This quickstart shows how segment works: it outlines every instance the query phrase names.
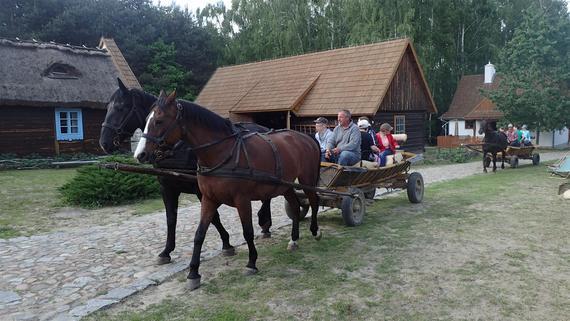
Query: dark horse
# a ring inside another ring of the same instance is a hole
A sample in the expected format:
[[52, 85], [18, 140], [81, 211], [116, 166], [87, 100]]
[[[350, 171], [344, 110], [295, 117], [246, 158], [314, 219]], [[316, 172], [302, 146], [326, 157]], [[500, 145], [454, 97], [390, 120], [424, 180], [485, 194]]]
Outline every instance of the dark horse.
[[[254, 244], [251, 205], [251, 200], [265, 200], [282, 194], [294, 209], [291, 239], [287, 249], [296, 250], [299, 236], [300, 204], [290, 183], [298, 179], [299, 184], [315, 187], [319, 178], [320, 156], [320, 148], [312, 138], [301, 133], [289, 130], [281, 130], [265, 134], [244, 132], [236, 128], [231, 122], [196, 104], [177, 100], [175, 91], [167, 97], [162, 91], [148, 118], [143, 135], [135, 152], [135, 157], [141, 162], [152, 161], [156, 156], [156, 151], [160, 146], [172, 144], [180, 140], [189, 143], [196, 155], [199, 162], [198, 183], [203, 194], [200, 221], [195, 234], [194, 247], [190, 268], [188, 288], [194, 289], [200, 286], [199, 264], [201, 248], [209, 225], [215, 215], [216, 210], [222, 203], [237, 208], [249, 251], [249, 259], [246, 268], [246, 275], [256, 273], [257, 252]], [[310, 230], [317, 240], [321, 237], [317, 222], [318, 198], [315, 191], [308, 188], [303, 190], [309, 200], [312, 210]]]
[[[150, 111], [152, 104], [156, 101], [157, 97], [136, 89], [127, 89], [119, 78], [119, 87], [112, 96], [107, 106], [107, 113], [101, 130], [100, 141], [100, 146], [107, 154], [118, 150], [124, 140], [129, 139], [137, 128], [144, 128], [147, 116]], [[197, 183], [163, 177], [158, 177], [162, 198], [166, 209], [167, 231], [167, 238], [164, 250], [159, 254], [158, 263], [165, 264], [171, 261], [170, 254], [175, 248], [175, 238], [177, 218], [178, 200], [181, 193], [196, 194], [199, 200], [203, 197]], [[170, 157], [158, 161], [155, 166], [161, 168], [189, 170], [196, 170], [197, 166], [196, 158], [187, 145], [181, 145], [170, 153]], [[217, 211], [212, 222], [220, 234], [222, 242], [222, 255], [233, 255], [235, 251], [229, 240], [229, 235], [221, 223]], [[271, 226], [270, 200], [266, 200], [257, 214], [264, 238], [271, 236], [269, 230]], [[249, 130], [267, 132], [267, 128], [252, 123], [242, 125]]]
[[484, 133], [483, 146], [483, 169], [486, 174], [487, 172], [487, 167], [489, 163], [487, 160], [487, 156], [488, 152], [492, 157], [493, 167], [493, 172], [495, 172], [497, 168], [496, 163], [497, 157], [497, 153], [502, 152], [502, 161], [501, 168], [504, 169], [504, 159], [507, 146], [508, 146], [507, 137], [504, 132], [498, 132], [490, 125], [492, 124], [485, 121], [482, 121], [481, 126], [479, 130], [480, 135]]

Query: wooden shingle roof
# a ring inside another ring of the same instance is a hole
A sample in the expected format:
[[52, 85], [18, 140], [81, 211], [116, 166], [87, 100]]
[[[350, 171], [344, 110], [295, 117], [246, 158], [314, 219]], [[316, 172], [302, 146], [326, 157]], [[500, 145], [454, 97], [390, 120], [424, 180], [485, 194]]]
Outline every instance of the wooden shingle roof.
[[479, 75], [473, 75], [463, 76], [459, 82], [458, 86], [453, 98], [452, 102], [448, 111], [442, 115], [442, 119], [465, 119], [469, 120], [480, 119], [498, 119], [503, 117], [503, 113], [498, 110], [493, 102], [487, 98], [481, 95], [480, 89], [493, 89], [497, 87], [500, 80], [496, 77], [492, 84], [484, 84], [484, 74]]
[[[300, 117], [333, 116], [341, 109], [347, 109], [356, 115], [372, 115], [376, 113], [387, 91], [406, 49], [410, 48], [417, 63], [413, 47], [407, 38], [372, 44], [332, 50], [254, 63], [218, 68], [197, 98], [198, 103], [225, 117], [229, 117], [230, 113], [243, 113], [275, 111], [291, 111]], [[436, 109], [419, 65], [418, 67], [431, 105], [428, 111], [435, 113]]]

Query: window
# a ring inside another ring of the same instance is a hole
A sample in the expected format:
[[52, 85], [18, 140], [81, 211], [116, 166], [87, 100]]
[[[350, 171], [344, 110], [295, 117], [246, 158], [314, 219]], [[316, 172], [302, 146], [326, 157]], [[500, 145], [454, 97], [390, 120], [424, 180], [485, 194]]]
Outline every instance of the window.
[[42, 76], [54, 79], [77, 79], [81, 76], [81, 72], [73, 66], [63, 63], [57, 62], [52, 64], [46, 69], [42, 72]]
[[475, 121], [476, 120], [465, 120], [465, 129], [474, 129]]
[[56, 136], [57, 140], [82, 140], [83, 138], [82, 114], [80, 109], [60, 108], [56, 108], [55, 112], [56, 130]]
[[405, 116], [403, 115], [396, 115], [394, 119], [394, 134], [401, 134], [405, 133], [406, 128], [405, 127]]

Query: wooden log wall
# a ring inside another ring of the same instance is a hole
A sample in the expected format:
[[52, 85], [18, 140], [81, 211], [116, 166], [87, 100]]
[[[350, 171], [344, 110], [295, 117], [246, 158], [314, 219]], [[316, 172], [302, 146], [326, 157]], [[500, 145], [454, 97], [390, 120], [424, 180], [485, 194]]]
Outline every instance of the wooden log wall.
[[388, 123], [395, 128], [395, 115], [401, 115], [405, 116], [405, 133], [408, 137], [406, 142], [400, 145], [406, 151], [414, 153], [423, 153], [425, 150], [427, 127], [426, 129], [427, 119], [427, 113], [420, 111], [414, 112], [408, 111], [410, 112], [385, 112], [377, 113], [373, 118], [374, 123], [373, 127], [377, 132], [382, 123]]
[[53, 156], [62, 153], [68, 154], [73, 153], [82, 153], [101, 154], [103, 153], [98, 144], [101, 126], [105, 116], [105, 110], [98, 110], [87, 108], [82, 108], [84, 140], [80, 141], [57, 141], [55, 130], [55, 107], [47, 107], [8, 106], [2, 106], [3, 115], [0, 119], [0, 153], [4, 154], [7, 153], [19, 155], [24, 155], [37, 154], [47, 156]]

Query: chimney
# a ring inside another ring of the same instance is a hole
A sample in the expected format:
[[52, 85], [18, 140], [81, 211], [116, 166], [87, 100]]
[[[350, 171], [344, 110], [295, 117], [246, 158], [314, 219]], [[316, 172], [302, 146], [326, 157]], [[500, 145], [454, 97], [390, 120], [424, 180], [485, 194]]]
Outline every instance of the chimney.
[[489, 62], [486, 66], [485, 64], [484, 80], [484, 84], [490, 84], [493, 82], [495, 74], [495, 69], [494, 65]]

